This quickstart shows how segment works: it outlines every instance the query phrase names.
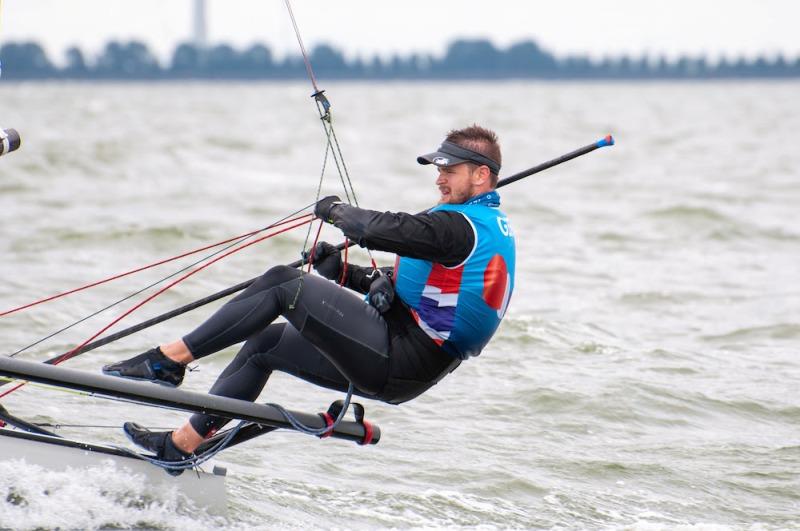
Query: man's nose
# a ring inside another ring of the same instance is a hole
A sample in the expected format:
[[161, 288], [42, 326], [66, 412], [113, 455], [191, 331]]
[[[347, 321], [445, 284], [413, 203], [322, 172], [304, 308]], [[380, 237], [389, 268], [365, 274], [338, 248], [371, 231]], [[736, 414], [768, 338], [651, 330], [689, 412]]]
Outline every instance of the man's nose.
[[443, 172], [439, 172], [437, 176], [436, 183], [437, 185], [442, 184], [444, 184], [446, 181], [446, 176]]

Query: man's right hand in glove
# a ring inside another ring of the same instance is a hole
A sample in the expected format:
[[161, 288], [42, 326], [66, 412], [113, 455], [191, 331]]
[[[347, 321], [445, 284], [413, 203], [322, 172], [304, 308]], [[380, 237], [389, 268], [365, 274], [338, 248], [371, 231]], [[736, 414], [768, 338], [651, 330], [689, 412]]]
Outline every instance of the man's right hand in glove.
[[342, 269], [342, 264], [341, 251], [335, 246], [326, 242], [319, 242], [315, 248], [312, 265], [317, 272], [324, 277], [330, 280], [339, 281]]

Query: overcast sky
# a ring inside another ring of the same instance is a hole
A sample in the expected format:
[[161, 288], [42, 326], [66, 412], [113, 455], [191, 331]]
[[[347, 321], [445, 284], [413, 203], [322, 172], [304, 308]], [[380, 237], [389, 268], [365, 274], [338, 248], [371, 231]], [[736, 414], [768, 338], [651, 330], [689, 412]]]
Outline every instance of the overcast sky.
[[[379, 0], [294, 0], [292, 4], [307, 48], [324, 41], [342, 49], [349, 57], [418, 52], [441, 54], [452, 39], [459, 37], [486, 37], [502, 48], [521, 39], [534, 39], [558, 55], [585, 54], [595, 57], [624, 54], [707, 55], [714, 58], [782, 54], [792, 58], [800, 56], [800, 0], [516, 0], [403, 0], [390, 2]], [[145, 41], [162, 60], [168, 58], [176, 43], [190, 38], [192, 0], [0, 0], [3, 8], [0, 21], [0, 43], [30, 38], [43, 44], [52, 60], [60, 61], [67, 46], [77, 45], [89, 54], [96, 54], [109, 39]], [[208, 0], [208, 35], [211, 43], [226, 42], [240, 48], [259, 41], [270, 46], [277, 56], [298, 50], [283, 0]]]

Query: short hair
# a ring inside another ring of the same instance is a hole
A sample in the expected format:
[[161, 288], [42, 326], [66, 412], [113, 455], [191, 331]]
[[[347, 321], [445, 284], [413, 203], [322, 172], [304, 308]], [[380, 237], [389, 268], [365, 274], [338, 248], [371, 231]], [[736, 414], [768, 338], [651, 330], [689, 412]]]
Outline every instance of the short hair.
[[[500, 165], [502, 164], [502, 157], [497, 135], [494, 131], [475, 124], [462, 129], [454, 129], [449, 132], [445, 140], [465, 148], [479, 153], [495, 161]], [[498, 175], [490, 169], [491, 177], [491, 184], [493, 188], [497, 186]]]

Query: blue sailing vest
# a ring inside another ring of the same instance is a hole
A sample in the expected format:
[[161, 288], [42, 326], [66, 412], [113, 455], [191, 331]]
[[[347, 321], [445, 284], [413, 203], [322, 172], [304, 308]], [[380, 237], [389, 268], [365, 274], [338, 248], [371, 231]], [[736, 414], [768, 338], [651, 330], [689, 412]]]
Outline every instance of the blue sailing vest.
[[420, 327], [450, 355], [463, 359], [479, 355], [496, 330], [505, 312], [514, 287], [515, 256], [515, 240], [506, 215], [499, 210], [500, 196], [495, 190], [472, 198], [462, 205], [443, 204], [429, 210], [459, 212], [470, 222], [475, 234], [475, 244], [471, 253], [463, 263], [454, 267], [446, 267], [441, 264], [415, 258], [399, 257], [395, 271], [395, 292], [409, 308]]

